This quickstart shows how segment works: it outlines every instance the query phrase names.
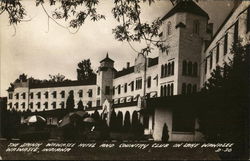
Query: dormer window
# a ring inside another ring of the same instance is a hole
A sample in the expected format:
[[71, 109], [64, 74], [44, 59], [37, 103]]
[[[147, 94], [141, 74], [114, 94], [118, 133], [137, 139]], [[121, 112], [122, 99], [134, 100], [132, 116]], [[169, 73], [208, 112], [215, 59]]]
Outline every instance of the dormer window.
[[171, 35], [171, 34], [172, 30], [171, 32], [172, 28], [170, 20], [167, 25], [167, 35]]
[[193, 32], [194, 34], [198, 34], [199, 36], [199, 32], [200, 24], [198, 20], [195, 20], [193, 24]]

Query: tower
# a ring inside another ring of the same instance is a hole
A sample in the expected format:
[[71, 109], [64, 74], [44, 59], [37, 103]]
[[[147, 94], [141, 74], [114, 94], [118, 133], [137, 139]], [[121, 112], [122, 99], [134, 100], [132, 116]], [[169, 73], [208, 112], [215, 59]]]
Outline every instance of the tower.
[[158, 91], [161, 96], [176, 95], [190, 93], [194, 92], [198, 90], [200, 78], [199, 75], [199, 67], [201, 60], [201, 54], [204, 47], [204, 40], [209, 39], [211, 35], [207, 32], [208, 21], [209, 17], [207, 13], [202, 9], [193, 1], [183, 1], [179, 3], [165, 15], [162, 19], [163, 23], [162, 28], [162, 35], [161, 39], [166, 40], [164, 44], [169, 47], [167, 52], [159, 52], [159, 65], [158, 69], [160, 77], [159, 82], [159, 87]]
[[97, 75], [97, 99], [101, 100], [100, 101], [101, 106], [107, 98], [108, 101], [110, 101], [112, 100], [112, 95], [113, 81], [115, 72], [114, 65], [114, 61], [108, 57], [108, 52], [106, 56], [103, 60], [100, 61], [100, 67], [98, 68]]

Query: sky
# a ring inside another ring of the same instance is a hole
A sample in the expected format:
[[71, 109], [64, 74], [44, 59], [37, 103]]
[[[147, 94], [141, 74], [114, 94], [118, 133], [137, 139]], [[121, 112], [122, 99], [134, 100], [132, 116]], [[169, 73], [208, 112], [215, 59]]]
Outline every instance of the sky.
[[[113, 0], [101, 0], [97, 8], [100, 13], [105, 15], [106, 20], [101, 20], [97, 22], [87, 21], [76, 34], [72, 34], [67, 30], [50, 21], [48, 31], [48, 19], [42, 8], [35, 6], [35, 0], [24, 0], [22, 1], [27, 12], [27, 18], [32, 20], [23, 22], [17, 25], [16, 32], [13, 27], [9, 25], [7, 14], [3, 13], [0, 17], [0, 97], [7, 96], [7, 89], [10, 83], [17, 79], [20, 74], [24, 73], [38, 79], [49, 79], [49, 74], [55, 75], [59, 73], [65, 75], [67, 79], [76, 80], [77, 76], [76, 70], [78, 62], [90, 58], [92, 64], [92, 68], [96, 71], [99, 65], [99, 61], [105, 57], [108, 51], [109, 57], [115, 61], [115, 69], [120, 70], [126, 66], [126, 62], [130, 62], [132, 66], [137, 55], [126, 42], [120, 42], [114, 39], [114, 35], [112, 34], [112, 30], [118, 24], [112, 15], [111, 10], [113, 6]], [[214, 23], [214, 33], [234, 6], [231, 0], [227, 1], [221, 0], [201, 0], [197, 3], [209, 14], [210, 18], [209, 22]], [[150, 22], [156, 18], [164, 16], [173, 6], [168, 0], [155, 1], [150, 7], [147, 3], [142, 4], [142, 21]], [[141, 44], [133, 44], [134, 48], [140, 50]], [[156, 49], [151, 56], [153, 57], [157, 56], [158, 52]], [[46, 2], [45, 7], [51, 14], [50, 8]], [[59, 22], [63, 25], [68, 25], [64, 22]]]

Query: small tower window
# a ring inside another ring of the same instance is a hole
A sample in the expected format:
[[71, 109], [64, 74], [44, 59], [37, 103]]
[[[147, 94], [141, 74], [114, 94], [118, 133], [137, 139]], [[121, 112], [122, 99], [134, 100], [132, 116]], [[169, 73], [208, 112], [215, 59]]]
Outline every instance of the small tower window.
[[195, 34], [199, 34], [199, 32], [200, 24], [198, 20], [195, 20], [193, 26], [193, 33]]
[[182, 75], [187, 75], [187, 63], [184, 59], [182, 66]]
[[188, 64], [188, 75], [191, 76], [192, 76], [192, 69], [193, 71], [192, 66], [192, 62], [189, 61]]

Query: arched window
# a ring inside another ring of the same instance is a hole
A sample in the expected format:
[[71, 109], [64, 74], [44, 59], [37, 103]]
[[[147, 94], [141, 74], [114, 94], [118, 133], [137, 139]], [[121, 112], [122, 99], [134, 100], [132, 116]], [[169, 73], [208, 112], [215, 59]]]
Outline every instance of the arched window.
[[161, 98], [163, 96], [164, 88], [165, 87], [161, 86], [160, 94]]
[[182, 66], [182, 75], [187, 75], [187, 63], [184, 59]]
[[188, 64], [188, 75], [191, 76], [192, 76], [192, 62], [189, 61]]
[[163, 95], [166, 96], [167, 96], [167, 87], [168, 86], [164, 85], [164, 89], [163, 92], [164, 90]]
[[172, 64], [168, 63], [168, 75], [172, 74], [171, 73], [171, 65]]
[[171, 65], [171, 75], [174, 75], [174, 62], [172, 62]]
[[169, 65], [165, 64], [165, 68], [163, 69], [165, 69], [165, 73], [164, 77], [166, 77], [168, 73], [168, 66]]
[[196, 93], [197, 91], [197, 85], [193, 85], [193, 93]]
[[171, 90], [170, 95], [173, 96], [174, 90], [174, 84], [172, 82], [171, 86]]
[[182, 83], [182, 94], [185, 95], [186, 93], [186, 84], [184, 83]]
[[191, 94], [192, 85], [190, 84], [188, 84], [187, 87], [187, 93], [188, 95]]
[[171, 32], [172, 28], [170, 20], [167, 25], [167, 35], [171, 35], [171, 34], [172, 30]]
[[193, 76], [197, 76], [198, 68], [198, 66], [196, 62], [193, 64]]
[[170, 96], [170, 91], [171, 93], [170, 88], [170, 84], [168, 84], [167, 89], [167, 96]]
[[161, 77], [164, 77], [164, 65], [162, 65], [161, 68]]

